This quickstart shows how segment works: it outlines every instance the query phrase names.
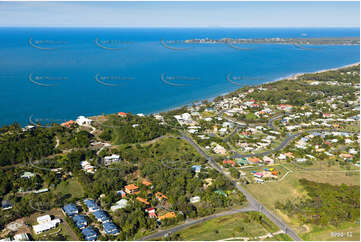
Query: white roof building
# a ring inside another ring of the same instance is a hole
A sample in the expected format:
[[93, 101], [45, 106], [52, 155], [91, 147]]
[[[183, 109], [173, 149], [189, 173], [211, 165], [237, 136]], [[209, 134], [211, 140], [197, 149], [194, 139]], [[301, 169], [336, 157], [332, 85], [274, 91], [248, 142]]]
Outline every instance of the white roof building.
[[22, 174], [24, 175], [21, 175], [21, 178], [31, 178], [35, 176], [35, 174], [30, 172], [27, 172], [27, 171]]
[[54, 228], [59, 224], [61, 223], [60, 219], [56, 219], [52, 220], [51, 219], [50, 215], [43, 215], [45, 216], [38, 217], [37, 220], [39, 224], [35, 225], [33, 225], [33, 229], [36, 234], [40, 234], [41, 233], [49, 230]]
[[17, 234], [14, 236], [14, 240], [17, 241], [28, 241], [30, 240], [27, 234], [25, 233], [19, 233], [21, 234]]
[[90, 125], [92, 122], [92, 120], [87, 118], [83, 116], [79, 116], [76, 121], [77, 124], [81, 126], [84, 125]]
[[50, 220], [51, 222], [51, 218], [50, 215], [43, 215], [45, 216], [41, 216], [37, 218], [37, 222], [40, 224], [49, 222]]
[[111, 211], [113, 211], [124, 208], [128, 205], [128, 201], [126, 199], [123, 199], [119, 200], [119, 201], [114, 204], [116, 205], [111, 206]]
[[191, 197], [190, 199], [190, 203], [195, 203], [200, 202], [200, 197], [198, 196], [194, 196], [196, 197]]

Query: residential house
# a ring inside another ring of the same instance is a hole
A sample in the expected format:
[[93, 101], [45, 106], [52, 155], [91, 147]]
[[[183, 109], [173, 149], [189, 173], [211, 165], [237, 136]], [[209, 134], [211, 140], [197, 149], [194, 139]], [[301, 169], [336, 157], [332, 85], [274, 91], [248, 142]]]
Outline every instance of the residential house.
[[201, 200], [199, 196], [195, 196], [190, 198], [190, 203], [197, 203], [201, 201], [199, 200]]
[[107, 215], [103, 210], [98, 210], [94, 212], [93, 213], [93, 214], [97, 220], [97, 221], [102, 223], [109, 222], [110, 220], [110, 219]]
[[91, 227], [90, 226], [86, 228], [81, 231], [81, 232], [83, 235], [85, 239], [85, 240], [89, 241], [93, 241], [97, 239], [97, 234], [95, 230]]
[[128, 194], [134, 194], [138, 193], [139, 189], [139, 187], [133, 184], [131, 184], [124, 187], [125, 188], [125, 192]]
[[83, 116], [79, 116], [76, 120], [76, 123], [80, 126], [85, 126], [92, 125], [90, 124], [94, 121]]
[[233, 166], [237, 165], [236, 164], [233, 160], [223, 160], [223, 163], [224, 165], [229, 164]]
[[30, 241], [30, 239], [27, 233], [18, 233], [20, 234], [16, 234], [14, 237], [14, 240], [17, 241]]
[[35, 234], [39, 234], [43, 232], [47, 231], [54, 228], [59, 224], [61, 223], [61, 221], [60, 219], [56, 219], [52, 220], [50, 216], [51, 215], [43, 215], [45, 216], [38, 217], [37, 220], [38, 224], [37, 225], [33, 225], [33, 229], [35, 233]]
[[64, 127], [68, 127], [68, 128], [72, 127], [77, 123], [75, 121], [71, 120], [69, 120], [69, 121], [61, 123], [60, 125]]
[[155, 208], [147, 208], [146, 207], [145, 212], [148, 213], [150, 218], [156, 218], [157, 217], [156, 213]]
[[89, 199], [85, 199], [84, 202], [90, 212], [94, 212], [99, 210], [100, 208], [95, 202], [94, 200]]
[[103, 162], [105, 166], [108, 166], [114, 163], [116, 163], [120, 161], [121, 161], [120, 155], [114, 154], [110, 155], [112, 156], [106, 156], [103, 158]]
[[151, 204], [145, 199], [140, 197], [137, 197], [136, 200], [138, 200], [138, 201], [143, 203], [147, 205]]
[[22, 174], [24, 175], [21, 175], [21, 178], [28, 178], [29, 179], [35, 176], [35, 174], [30, 172], [27, 172], [27, 171]]
[[5, 210], [12, 209], [12, 203], [11, 205], [10, 201], [6, 200], [3, 200], [2, 203], [2, 210]]
[[116, 205], [111, 206], [111, 211], [113, 211], [127, 207], [128, 203], [129, 202], [125, 199], [123, 199], [119, 200], [119, 201], [114, 204]]
[[82, 229], [86, 228], [87, 224], [87, 221], [84, 215], [79, 214], [75, 214], [72, 219], [73, 219], [74, 222], [77, 227], [78, 228], [82, 230]]
[[163, 215], [158, 217], [158, 220], [171, 219], [176, 217], [176, 216], [175, 212], [169, 212]]
[[71, 204], [67, 204], [63, 207], [63, 211], [69, 216], [72, 216], [78, 213], [78, 209], [75, 204], [69, 203]]
[[115, 225], [114, 223], [110, 222], [106, 222], [101, 225], [103, 225], [103, 229], [106, 234], [110, 235], [114, 235], [114, 236], [119, 234], [119, 230], [118, 229]]
[[158, 200], [160, 201], [164, 199], [166, 200], [169, 198], [162, 193], [161, 192], [157, 192], [155, 195]]
[[192, 169], [195, 173], [199, 173], [201, 170], [201, 166], [199, 165], [194, 165], [193, 164]]

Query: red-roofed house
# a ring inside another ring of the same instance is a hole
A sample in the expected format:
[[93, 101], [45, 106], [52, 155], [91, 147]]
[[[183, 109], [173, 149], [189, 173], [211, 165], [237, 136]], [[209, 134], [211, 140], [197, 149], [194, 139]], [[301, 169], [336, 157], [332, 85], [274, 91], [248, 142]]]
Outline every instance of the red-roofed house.
[[124, 112], [118, 112], [118, 115], [121, 116], [126, 116], [128, 115]]
[[233, 160], [223, 160], [223, 164], [231, 164], [233, 166], [237, 165], [236, 164]]

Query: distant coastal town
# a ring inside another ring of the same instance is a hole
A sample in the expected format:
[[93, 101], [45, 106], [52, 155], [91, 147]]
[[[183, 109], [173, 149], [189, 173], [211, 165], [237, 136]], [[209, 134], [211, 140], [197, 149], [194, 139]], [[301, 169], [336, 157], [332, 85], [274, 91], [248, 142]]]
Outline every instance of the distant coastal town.
[[[276, 37], [274, 38], [228, 38], [212, 39], [208, 38], [192, 39], [188, 39], [183, 42], [187, 44], [192, 44], [196, 43], [201, 44], [222, 44], [226, 43], [237, 44], [280, 44], [313, 45], [360, 45], [360, 37], [353, 37], [345, 38], [347, 37], [337, 38], [282, 38]], [[169, 41], [170, 44], [173, 41]]]

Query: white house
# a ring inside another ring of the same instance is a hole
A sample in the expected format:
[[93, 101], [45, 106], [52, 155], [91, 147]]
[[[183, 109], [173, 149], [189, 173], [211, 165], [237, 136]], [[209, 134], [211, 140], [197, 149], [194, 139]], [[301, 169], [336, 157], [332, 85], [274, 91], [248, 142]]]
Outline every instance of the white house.
[[87, 118], [83, 116], [79, 116], [76, 121], [77, 124], [81, 126], [86, 125], [90, 125], [92, 122], [92, 120]]
[[107, 166], [113, 164], [111, 163], [115, 163], [121, 161], [120, 155], [114, 154], [110, 155], [112, 156], [106, 156], [103, 158], [104, 164], [105, 165]]
[[116, 205], [111, 206], [111, 211], [113, 211], [124, 208], [128, 205], [128, 201], [126, 199], [123, 199], [119, 200], [119, 201], [114, 204]]
[[37, 220], [38, 224], [37, 225], [33, 225], [33, 229], [36, 234], [40, 234], [41, 233], [49, 230], [54, 228], [59, 224], [61, 223], [60, 219], [56, 219], [52, 220], [50, 216], [51, 215], [43, 215], [45, 216], [38, 217]]
[[35, 174], [30, 172], [24, 172], [22, 176], [21, 174], [21, 178], [31, 178], [35, 176]]
[[200, 202], [200, 197], [199, 196], [195, 196], [190, 198], [190, 203], [195, 203]]
[[27, 234], [25, 233], [18, 233], [20, 234], [16, 234], [14, 237], [14, 240], [17, 241], [30, 241], [30, 240]]

